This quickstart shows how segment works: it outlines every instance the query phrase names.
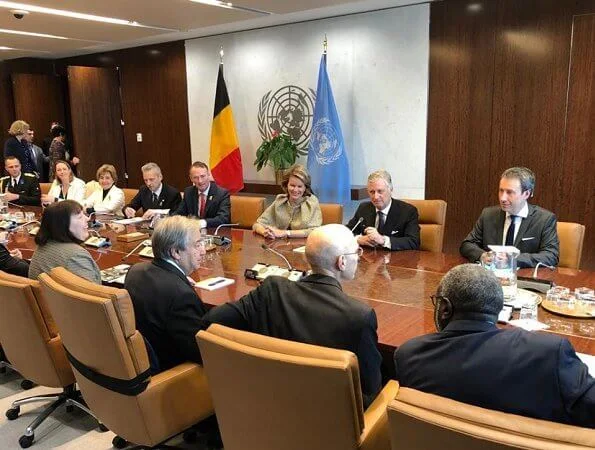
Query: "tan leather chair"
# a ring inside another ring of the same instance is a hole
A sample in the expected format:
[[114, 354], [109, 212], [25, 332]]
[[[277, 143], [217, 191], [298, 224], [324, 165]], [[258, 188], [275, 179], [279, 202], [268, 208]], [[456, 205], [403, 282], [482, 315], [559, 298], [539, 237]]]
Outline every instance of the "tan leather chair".
[[585, 230], [585, 226], [577, 223], [567, 222], [557, 222], [557, 231], [560, 244], [559, 267], [563, 267], [575, 269], [579, 269], [582, 253]]
[[126, 188], [121, 189], [123, 190], [125, 198], [125, 205], [128, 205], [136, 195], [137, 194], [139, 190], [138, 189]]
[[401, 387], [395, 399], [388, 405], [388, 416], [392, 449], [423, 450], [438, 448], [445, 450], [497, 450], [515, 448], [539, 450], [583, 450], [595, 448], [595, 430], [550, 422], [482, 408], [408, 388]]
[[398, 382], [390, 381], [364, 413], [363, 409], [357, 358], [351, 352], [288, 341], [232, 329], [219, 325], [211, 325], [208, 330], [198, 332], [197, 337], [214, 402], [225, 450], [331, 450], [364, 449], [386, 450], [390, 449], [387, 428], [386, 405], [397, 394]]
[[100, 190], [102, 189], [100, 184], [96, 180], [92, 180], [88, 182], [87, 182], [85, 186], [85, 199], [86, 199], [92, 195], [95, 191]]
[[[126, 290], [94, 284], [69, 272], [61, 266], [39, 277], [43, 291], [61, 332], [65, 348], [70, 353], [76, 379], [89, 407], [116, 436], [112, 444], [121, 449], [127, 441], [146, 446], [155, 446], [183, 431], [214, 413], [206, 378], [202, 367], [194, 363], [184, 363], [153, 376], [149, 374], [149, 361], [143, 336], [135, 329], [135, 317], [131, 300]], [[128, 393], [119, 393], [96, 378], [97, 374], [115, 379], [114, 383], [120, 385]], [[91, 367], [95, 374], [86, 372]]]
[[44, 182], [40, 183], [39, 182], [41, 194], [43, 195], [48, 194], [51, 187], [52, 183], [42, 183]]
[[263, 197], [242, 196], [236, 195], [230, 195], [231, 205], [231, 223], [237, 223], [239, 228], [250, 229], [253, 227], [252, 226], [263, 212], [265, 208], [265, 198]]
[[320, 205], [322, 216], [322, 225], [334, 223], [343, 224], [343, 206], [340, 204], [324, 203], [320, 203]]
[[404, 199], [402, 200], [416, 207], [419, 215], [420, 233], [420, 250], [435, 252], [442, 252], [443, 246], [444, 235], [447, 204], [444, 200], [430, 200]]
[[22, 448], [30, 447], [35, 439], [35, 430], [55, 409], [64, 404], [68, 407], [76, 406], [86, 412], [91, 413], [81, 402], [80, 392], [75, 389], [74, 375], [67, 360], [57, 328], [46, 304], [38, 281], [11, 275], [0, 271], [0, 337], [5, 352], [12, 365], [25, 377], [40, 385], [57, 388], [63, 388], [61, 392], [30, 397], [13, 401], [11, 408], [5, 413], [8, 419], [13, 420], [18, 417], [21, 405], [28, 403], [54, 401], [44, 409], [26, 429], [25, 434], [18, 440]]

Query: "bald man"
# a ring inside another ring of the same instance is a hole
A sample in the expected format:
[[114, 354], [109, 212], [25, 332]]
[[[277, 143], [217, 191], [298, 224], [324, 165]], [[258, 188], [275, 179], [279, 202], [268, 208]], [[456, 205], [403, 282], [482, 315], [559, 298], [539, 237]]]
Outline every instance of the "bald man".
[[318, 228], [311, 232], [306, 241], [306, 256], [313, 273], [296, 282], [280, 277], [269, 277], [257, 288], [236, 302], [222, 305], [211, 310], [204, 318], [206, 324], [215, 323], [278, 338], [351, 351], [358, 357], [361, 385], [365, 408], [371, 403], [381, 388], [381, 356], [377, 348], [377, 320], [374, 310], [343, 293], [340, 281], [353, 279], [356, 271], [361, 250], [354, 236], [347, 227], [337, 224], [330, 224]]

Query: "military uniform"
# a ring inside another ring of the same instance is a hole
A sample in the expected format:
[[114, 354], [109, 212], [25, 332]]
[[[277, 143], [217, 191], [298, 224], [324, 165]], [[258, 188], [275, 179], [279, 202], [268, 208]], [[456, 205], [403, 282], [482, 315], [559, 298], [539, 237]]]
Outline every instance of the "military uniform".
[[13, 203], [21, 205], [28, 205], [39, 206], [41, 203], [41, 195], [40, 186], [37, 178], [34, 174], [28, 173], [21, 173], [17, 186], [12, 186], [12, 181], [11, 176], [5, 176], [0, 179], [0, 192], [3, 193], [9, 192], [19, 194], [20, 198], [12, 202]]

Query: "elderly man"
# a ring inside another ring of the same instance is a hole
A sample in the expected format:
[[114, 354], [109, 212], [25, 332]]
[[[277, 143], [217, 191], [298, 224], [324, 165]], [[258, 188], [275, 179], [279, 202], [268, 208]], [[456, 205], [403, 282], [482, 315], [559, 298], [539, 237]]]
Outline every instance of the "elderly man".
[[210, 175], [208, 166], [204, 162], [197, 161], [190, 166], [189, 176], [193, 185], [184, 189], [184, 198], [175, 214], [177, 215], [194, 216], [199, 217], [202, 228], [209, 228], [216, 227], [222, 224], [230, 223], [231, 209], [230, 195], [228, 191], [210, 180]]
[[306, 257], [314, 273], [296, 282], [280, 277], [268, 277], [259, 287], [236, 302], [222, 305], [210, 311], [205, 318], [206, 324], [215, 323], [279, 338], [352, 351], [358, 358], [365, 405], [369, 405], [381, 388], [381, 375], [380, 371], [381, 357], [377, 347], [377, 321], [374, 309], [343, 294], [340, 281], [353, 279], [356, 271], [361, 250], [349, 229], [340, 224], [329, 224], [313, 230], [306, 240]]
[[153, 349], [158, 361], [158, 366], [152, 361], [152, 370], [157, 371], [165, 370], [185, 361], [202, 362], [194, 336], [203, 326], [202, 318], [207, 310], [187, 277], [198, 268], [205, 253], [205, 248], [200, 236], [200, 226], [198, 220], [178, 216], [166, 218], [157, 225], [152, 237], [154, 260], [134, 265], [127, 274], [125, 284], [133, 303], [137, 327]]
[[21, 164], [18, 158], [14, 156], [5, 157], [5, 170], [10, 175], [0, 178], [0, 193], [5, 193], [5, 200], [12, 203], [20, 205], [28, 205], [39, 206], [41, 203], [41, 194], [39, 182], [37, 178], [33, 173], [21, 173]]
[[483, 210], [473, 229], [467, 236], [460, 246], [460, 253], [471, 262], [485, 262], [489, 255], [489, 245], [507, 245], [516, 247], [521, 251], [516, 263], [520, 267], [534, 267], [539, 263], [549, 266], [557, 266], [559, 258], [559, 242], [557, 232], [557, 223], [555, 215], [551, 212], [539, 207], [527, 203], [528, 198], [533, 196], [535, 185], [535, 176], [532, 171], [524, 167], [514, 167], [503, 171], [499, 186], [499, 206], [488, 207]]
[[160, 168], [156, 163], [150, 162], [141, 167], [143, 178], [145, 185], [141, 187], [138, 192], [128, 205], [126, 205], [124, 212], [126, 216], [130, 218], [135, 216], [138, 209], [142, 208], [144, 213], [142, 218], [150, 219], [158, 212], [155, 210], [163, 210], [176, 211], [181, 201], [181, 196], [178, 190], [172, 186], [163, 183], [163, 176]]
[[359, 236], [357, 238], [359, 245], [384, 248], [391, 250], [415, 250], [420, 248], [420, 230], [418, 222], [418, 211], [414, 206], [399, 200], [392, 198], [393, 185], [390, 174], [384, 170], [378, 170], [369, 175], [367, 189], [370, 201], [361, 203], [353, 217], [346, 226]]
[[432, 296], [437, 333], [418, 337], [403, 344], [395, 353], [396, 378], [401, 386], [413, 388], [482, 407], [542, 419], [595, 428], [595, 380], [589, 375], [587, 366], [580, 361], [570, 343], [564, 338], [555, 335], [528, 332], [518, 328], [498, 329], [496, 325], [498, 314], [503, 306], [503, 295], [500, 283], [492, 273], [475, 264], [464, 264], [454, 268], [445, 275], [440, 284], [436, 295]]

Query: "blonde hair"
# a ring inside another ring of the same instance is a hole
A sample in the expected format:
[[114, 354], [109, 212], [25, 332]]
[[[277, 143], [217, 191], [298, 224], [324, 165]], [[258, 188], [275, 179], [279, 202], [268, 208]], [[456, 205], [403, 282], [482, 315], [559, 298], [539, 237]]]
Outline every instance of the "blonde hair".
[[15, 120], [11, 125], [9, 130], [9, 134], [13, 136], [22, 135], [26, 134], [29, 131], [30, 127], [28, 123], [22, 120]]
[[109, 173], [114, 181], [114, 184], [116, 184], [118, 180], [117, 174], [116, 170], [114, 166], [109, 164], [104, 164], [98, 168], [96, 174], [96, 179], [99, 180], [100, 176], [105, 173]]
[[284, 191], [287, 195], [287, 187], [289, 182], [289, 178], [293, 176], [301, 181], [305, 185], [305, 189], [304, 196], [313, 194], [311, 187], [311, 178], [309, 174], [304, 166], [300, 164], [294, 164], [285, 171], [283, 175], [281, 185]]
[[63, 160], [57, 160], [53, 165], [54, 176], [54, 180], [60, 185], [63, 184], [58, 176], [56, 169], [58, 164], [63, 164], [69, 168], [70, 172], [70, 177], [69, 181], [72, 182], [74, 178], [74, 175], [71, 167], [69, 163]]

